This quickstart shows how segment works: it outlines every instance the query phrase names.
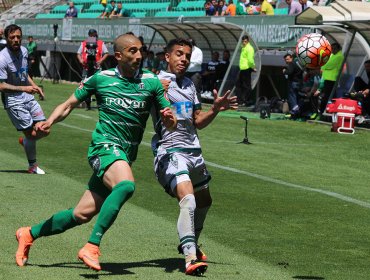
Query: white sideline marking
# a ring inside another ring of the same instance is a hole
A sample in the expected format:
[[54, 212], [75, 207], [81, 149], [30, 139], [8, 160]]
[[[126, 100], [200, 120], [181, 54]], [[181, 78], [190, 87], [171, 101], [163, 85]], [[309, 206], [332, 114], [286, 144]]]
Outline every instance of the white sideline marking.
[[91, 133], [93, 132], [93, 130], [81, 128], [77, 126], [71, 125], [64, 123], [56, 123], [59, 125], [64, 126], [66, 127], [75, 129]]
[[[259, 179], [263, 181], [269, 182], [289, 187], [307, 191], [319, 193], [341, 200], [361, 206], [365, 208], [370, 208], [370, 203], [337, 193], [320, 189], [313, 188], [291, 183], [265, 176], [229, 167], [221, 165], [207, 161], [205, 161], [207, 165], [224, 170], [236, 173], [245, 175]], [[73, 125], [69, 125], [64, 123], [58, 123], [58, 124], [66, 127], [88, 132], [92, 134], [93, 130], [86, 129], [78, 127]], [[148, 147], [151, 147], [151, 144], [143, 141], [142, 140], [141, 144]]]
[[76, 113], [75, 113], [71, 115], [76, 116], [87, 119], [95, 119], [93, 117], [82, 114]]

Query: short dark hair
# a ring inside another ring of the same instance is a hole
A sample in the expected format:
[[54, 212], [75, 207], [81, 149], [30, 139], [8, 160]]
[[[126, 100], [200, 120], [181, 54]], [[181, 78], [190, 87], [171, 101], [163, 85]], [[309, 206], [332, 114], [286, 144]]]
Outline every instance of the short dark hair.
[[190, 40], [182, 38], [177, 38], [169, 41], [166, 47], [168, 53], [172, 51], [174, 46], [176, 45], [185, 46], [189, 46], [191, 49], [193, 45], [192, 44], [190, 41]]
[[293, 57], [293, 55], [289, 53], [288, 53], [284, 55], [284, 59], [287, 57]]
[[249, 36], [248, 35], [244, 35], [242, 38], [242, 42], [244, 40], [248, 40], [249, 42]]
[[363, 63], [366, 64], [370, 64], [370, 60], [367, 60]]
[[21, 27], [15, 24], [10, 24], [12, 25], [8, 25], [5, 29], [4, 32], [5, 38], [8, 38], [9, 34], [12, 33], [17, 30], [20, 30], [22, 36], [22, 31]]
[[332, 48], [337, 47], [335, 48], [341, 49], [341, 45], [339, 43], [335, 42], [331, 44]]
[[94, 29], [90, 29], [88, 32], [88, 36], [93, 36], [98, 37], [98, 34], [96, 30]]

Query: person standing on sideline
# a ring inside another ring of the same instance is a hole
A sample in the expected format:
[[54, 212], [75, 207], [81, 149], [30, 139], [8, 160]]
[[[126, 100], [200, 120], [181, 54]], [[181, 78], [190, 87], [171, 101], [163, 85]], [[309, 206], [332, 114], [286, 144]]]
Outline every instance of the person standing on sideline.
[[313, 94], [316, 96], [321, 96], [320, 111], [321, 115], [325, 111], [328, 101], [337, 79], [341, 69], [344, 58], [341, 48], [340, 44], [336, 42], [331, 44], [332, 49], [332, 53], [329, 58], [326, 64], [321, 67], [323, 84], [321, 82], [319, 89]]
[[248, 102], [250, 102], [251, 92], [252, 94], [251, 78], [251, 74], [256, 71], [254, 57], [255, 52], [253, 46], [250, 44], [248, 35], [244, 35], [242, 38], [242, 49], [241, 49], [239, 65], [240, 70], [236, 86], [238, 102], [241, 106], [247, 106]]
[[[90, 29], [88, 32], [88, 38], [82, 42], [77, 52], [77, 57], [83, 68], [82, 75], [82, 79], [89, 77], [99, 70], [101, 70], [102, 64], [109, 56], [109, 52], [104, 42], [98, 39], [98, 32], [94, 29]], [[87, 110], [91, 110], [91, 100], [90, 95], [85, 101], [87, 108]]]
[[178, 38], [170, 41], [167, 46], [166, 57], [168, 64], [168, 71], [161, 71], [158, 76], [168, 90], [167, 95], [175, 111], [178, 122], [177, 128], [171, 131], [166, 128], [157, 116], [153, 116], [157, 133], [153, 138], [152, 146], [156, 155], [154, 161], [154, 169], [159, 182], [169, 195], [177, 198], [180, 210], [177, 225], [177, 229], [180, 242], [178, 250], [185, 255], [186, 274], [199, 276], [205, 272], [208, 266], [206, 262], [207, 256], [202, 252], [197, 244], [207, 213], [212, 201], [208, 185], [211, 177], [206, 168], [201, 149], [196, 129], [202, 129], [209, 125], [215, 118], [219, 112], [229, 109], [237, 109], [236, 97], [229, 98], [230, 90], [223, 97], [218, 97], [217, 90], [213, 90], [214, 102], [212, 106], [207, 112], [203, 112], [193, 82], [184, 75], [191, 61], [192, 45], [187, 39]]
[[99, 105], [99, 119], [94, 130], [88, 152], [88, 157], [93, 173], [88, 183], [88, 188], [82, 196], [76, 207], [56, 213], [49, 219], [31, 227], [21, 227], [16, 232], [18, 247], [16, 254], [16, 262], [18, 266], [23, 266], [27, 263], [29, 250], [34, 241], [40, 237], [58, 234], [74, 227], [89, 222], [97, 213], [98, 216], [87, 244], [78, 253], [78, 258], [84, 262], [87, 266], [97, 271], [102, 270], [99, 261], [101, 240], [106, 231], [111, 227], [124, 203], [133, 195], [135, 188], [134, 177], [130, 166], [136, 159], [138, 148], [143, 136], [150, 109], [154, 106], [160, 110], [160, 115], [165, 126], [170, 130], [175, 128], [177, 121], [169, 107], [171, 103], [164, 97], [164, 90], [158, 78], [152, 73], [146, 70], [140, 70], [142, 45], [138, 38], [129, 34], [124, 34], [116, 38], [114, 44], [114, 53], [118, 64], [116, 68], [98, 72], [83, 82], [71, 97], [57, 107], [46, 121], [38, 124], [35, 129], [48, 132], [54, 124], [63, 120], [88, 96], [96, 94]]
[[303, 100], [299, 93], [302, 87], [303, 81], [303, 71], [300, 66], [298, 61], [294, 59], [292, 54], [288, 53], [283, 56], [287, 66], [283, 68], [282, 72], [286, 76], [288, 84], [288, 103], [290, 111], [289, 116], [290, 118], [294, 118], [298, 117], [303, 104]]
[[41, 138], [47, 136], [48, 133], [34, 131], [35, 123], [46, 120], [41, 107], [34, 97], [34, 94], [38, 94], [40, 98], [44, 98], [44, 94], [41, 88], [37, 86], [28, 74], [28, 53], [26, 48], [21, 46], [22, 40], [22, 28], [16, 25], [12, 24], [5, 28], [5, 36], [7, 43], [6, 47], [0, 52], [0, 90], [4, 106], [11, 121], [17, 130], [23, 132], [24, 136], [19, 138], [19, 142], [24, 148], [29, 165], [28, 169], [28, 173], [35, 174], [46, 174], [38, 165], [36, 158], [36, 141]]
[[359, 76], [355, 77], [354, 86], [354, 90], [357, 91], [360, 96], [360, 100], [362, 100], [362, 107], [363, 115], [367, 117], [365, 118], [370, 118], [370, 66], [370, 60], [367, 60], [364, 62], [364, 66], [366, 74], [367, 80], [367, 84], [363, 79], [363, 78]]
[[189, 66], [186, 73], [186, 77], [190, 78], [194, 84], [195, 87], [197, 92], [198, 100], [201, 100], [202, 82], [202, 75], [201, 77], [203, 58], [203, 54], [202, 50], [199, 47], [198, 48], [194, 39], [189, 39], [189, 40], [192, 44], [192, 52]]
[[32, 79], [35, 73], [35, 70], [37, 58], [37, 45], [33, 38], [33, 36], [28, 36], [28, 43], [26, 47], [28, 52], [28, 67], [29, 75]]

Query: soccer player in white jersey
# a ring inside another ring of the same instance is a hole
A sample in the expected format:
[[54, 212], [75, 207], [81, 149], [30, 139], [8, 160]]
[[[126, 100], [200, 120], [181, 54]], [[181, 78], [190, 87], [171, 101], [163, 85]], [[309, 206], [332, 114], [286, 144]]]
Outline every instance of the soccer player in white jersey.
[[134, 176], [131, 167], [137, 156], [138, 147], [142, 139], [151, 108], [155, 105], [160, 111], [161, 119], [169, 130], [174, 129], [177, 123], [176, 119], [170, 108], [170, 103], [164, 95], [164, 90], [157, 76], [147, 70], [140, 70], [142, 44], [138, 38], [130, 34], [124, 34], [116, 38], [113, 48], [118, 65], [116, 68], [100, 71], [82, 82], [81, 86], [64, 102], [57, 107], [45, 122], [41, 122], [36, 125], [36, 129], [47, 131], [56, 123], [63, 120], [84, 100], [95, 93], [98, 102], [99, 116], [88, 151], [88, 157], [93, 173], [88, 183], [88, 187], [75, 208], [59, 211], [46, 220], [30, 227], [20, 227], [15, 234], [18, 242], [18, 249], [16, 253], [16, 262], [18, 266], [24, 266], [27, 262], [30, 248], [35, 240], [42, 237], [58, 234], [77, 226], [88, 222], [98, 213], [97, 219], [87, 243], [78, 253], [78, 258], [84, 262], [87, 266], [97, 271], [101, 270], [99, 259], [100, 253], [100, 245], [105, 232], [111, 227], [124, 203], [132, 196], [135, 190]]
[[21, 46], [22, 36], [22, 29], [13, 23], [5, 28], [4, 32], [7, 44], [5, 48], [0, 53], [0, 90], [2, 97], [2, 101], [10, 119], [17, 130], [24, 132], [24, 137], [19, 137], [19, 142], [24, 148], [29, 164], [28, 173], [37, 174], [46, 174], [38, 165], [36, 159], [36, 140], [46, 136], [48, 134], [40, 131], [36, 132], [34, 128], [35, 123], [45, 120], [44, 114], [41, 107], [34, 97], [34, 94], [39, 94], [42, 99], [44, 96], [42, 89], [35, 84], [28, 74], [28, 53], [26, 48]]
[[154, 136], [152, 145], [155, 149], [154, 169], [159, 182], [169, 194], [177, 198], [179, 202], [180, 211], [178, 219], [177, 228], [180, 241], [179, 251], [185, 255], [185, 273], [189, 275], [202, 275], [208, 267], [206, 255], [200, 249], [197, 244], [207, 213], [212, 201], [208, 185], [211, 177], [206, 168], [196, 130], [201, 129], [209, 125], [220, 111], [237, 108], [236, 97], [229, 97], [230, 91], [218, 98], [217, 90], [213, 91], [214, 103], [207, 112], [201, 111], [201, 104], [198, 100], [194, 83], [184, 75], [190, 63], [192, 44], [186, 39], [179, 38], [170, 41], [167, 46], [166, 59], [168, 63], [167, 72], [161, 71], [158, 76], [167, 89], [167, 94], [178, 122], [177, 128], [173, 131], [166, 129], [159, 119], [155, 126], [157, 134]]

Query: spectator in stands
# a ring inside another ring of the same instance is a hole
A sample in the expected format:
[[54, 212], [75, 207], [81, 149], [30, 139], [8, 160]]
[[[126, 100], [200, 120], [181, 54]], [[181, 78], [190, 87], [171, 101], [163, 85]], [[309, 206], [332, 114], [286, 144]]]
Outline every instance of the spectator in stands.
[[225, 4], [224, 0], [219, 0], [218, 3], [216, 10], [215, 16], [224, 16], [226, 11], [227, 7]]
[[201, 100], [202, 82], [202, 76], [201, 76], [203, 60], [203, 53], [201, 49], [197, 47], [196, 42], [194, 39], [189, 39], [193, 46], [192, 49], [192, 56], [191, 54], [190, 64], [185, 75], [192, 80], [196, 89], [197, 93], [198, 100]]
[[207, 16], [211, 16], [215, 15], [216, 11], [214, 6], [212, 5], [211, 1], [207, 1], [204, 5], [205, 11], [205, 15]]
[[212, 54], [212, 60], [207, 63], [207, 67], [206, 70], [202, 73], [203, 81], [203, 89], [208, 95], [213, 96], [213, 91], [216, 87], [216, 85], [217, 75], [216, 70], [219, 64], [219, 54], [217, 51], [213, 51]]
[[340, 44], [336, 42], [331, 44], [332, 48], [332, 53], [329, 58], [326, 64], [321, 67], [322, 74], [322, 78], [323, 82], [320, 85], [319, 89], [315, 92], [315, 96], [321, 95], [320, 113], [322, 114], [325, 111], [327, 103], [332, 92], [338, 76], [342, 68], [342, 64], [344, 60], [344, 57], [341, 48]]
[[101, 3], [104, 8], [105, 9], [107, 5], [107, 0], [100, 0], [100, 5]]
[[302, 11], [303, 11], [308, 8], [313, 6], [313, 2], [309, 0], [299, 0], [300, 5], [301, 3]]
[[66, 11], [65, 16], [65, 18], [77, 18], [78, 14], [78, 11], [76, 7], [75, 7], [73, 2], [71, 2], [73, 1], [69, 2], [69, 7]]
[[236, 15], [246, 15], [248, 14], [246, 9], [246, 5], [250, 2], [248, 2], [245, 0], [239, 0], [236, 5]]
[[298, 117], [300, 112], [300, 107], [303, 105], [301, 95], [300, 97], [299, 92], [302, 86], [303, 78], [303, 72], [297, 60], [293, 58], [292, 54], [289, 53], [284, 56], [284, 59], [287, 66], [283, 69], [283, 73], [286, 77], [288, 81], [288, 101], [290, 112], [289, 117], [294, 118]]
[[37, 52], [37, 45], [33, 38], [33, 36], [28, 36], [28, 43], [26, 47], [28, 52], [28, 67], [29, 75], [32, 79], [34, 75], [36, 70]]
[[[83, 69], [82, 74], [82, 79], [89, 77], [99, 70], [101, 70], [102, 64], [109, 56], [109, 52], [104, 42], [98, 39], [98, 32], [94, 29], [90, 29], [88, 32], [88, 38], [82, 42], [77, 52], [77, 56], [78, 60], [81, 64]], [[90, 97], [85, 101], [87, 106], [87, 110], [91, 110], [91, 101]]]
[[107, 5], [103, 12], [100, 16], [102, 18], [109, 18], [113, 11], [114, 11], [115, 7], [115, 2], [116, 1], [112, 0], [109, 5]]
[[274, 15], [274, 9], [271, 4], [270, 5], [271, 0], [262, 0], [264, 1], [259, 0], [259, 2], [261, 2], [260, 14], [263, 15]]
[[117, 5], [112, 12], [109, 17], [109, 18], [126, 17], [130, 17], [131, 14], [129, 10], [127, 10], [122, 7], [122, 3], [118, 3]]
[[302, 7], [299, 3], [299, 2], [292, 0], [285, 0], [287, 5], [288, 5], [288, 15], [297, 15], [301, 13], [302, 11]]
[[233, 0], [229, 0], [228, 3], [227, 10], [226, 8], [225, 15], [234, 16], [236, 15], [236, 6], [233, 2]]
[[215, 14], [218, 9], [218, 1], [216, 0], [211, 0], [211, 4], [212, 4], [215, 10]]
[[0, 51], [5, 48], [7, 43], [6, 42], [5, 38], [4, 37], [4, 29], [2, 28], [0, 28]]
[[358, 92], [358, 94], [362, 94], [361, 99], [363, 99], [363, 115], [369, 118], [370, 112], [370, 60], [366, 60], [364, 64], [365, 69], [368, 80], [367, 84], [361, 77], [356, 77], [355, 79], [354, 86], [354, 90]]
[[254, 57], [255, 50], [251, 44], [247, 35], [242, 36], [242, 49], [240, 54], [240, 58], [239, 65], [240, 70], [238, 78], [236, 85], [236, 92], [238, 99], [238, 103], [241, 106], [247, 106], [250, 101], [252, 91], [251, 80], [251, 76], [252, 72], [256, 71]]

